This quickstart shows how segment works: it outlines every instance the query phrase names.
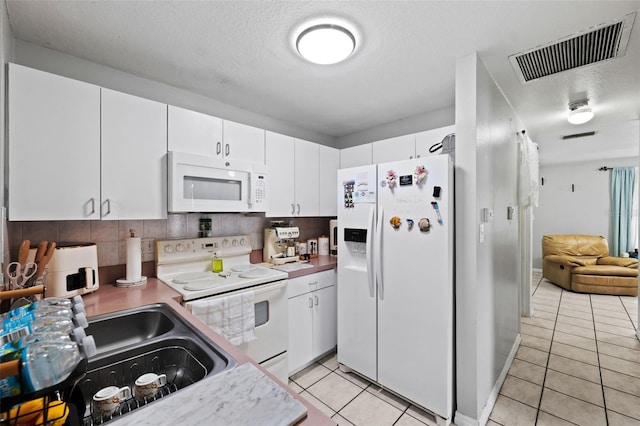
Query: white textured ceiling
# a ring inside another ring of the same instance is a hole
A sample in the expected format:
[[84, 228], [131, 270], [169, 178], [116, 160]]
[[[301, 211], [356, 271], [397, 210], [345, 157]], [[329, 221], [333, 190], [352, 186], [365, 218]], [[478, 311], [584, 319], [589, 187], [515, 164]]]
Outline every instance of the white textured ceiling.
[[[6, 1], [14, 37], [101, 64], [198, 93], [226, 103], [338, 138], [412, 116], [454, 106], [455, 60], [476, 50], [533, 136], [541, 145], [541, 157], [557, 158], [554, 154], [560, 135], [608, 128], [640, 117], [640, 16], [636, 20], [625, 57], [522, 84], [511, 67], [508, 56], [640, 10], [640, 1], [559, 2], [547, 1], [245, 1]], [[323, 16], [346, 20], [354, 26], [360, 43], [355, 54], [344, 63], [328, 66], [313, 65], [300, 59], [292, 48], [292, 38], [298, 28], [308, 20]], [[584, 96], [590, 98], [597, 118], [578, 128], [565, 122], [568, 102]], [[622, 155], [638, 155], [637, 125], [635, 142]]]

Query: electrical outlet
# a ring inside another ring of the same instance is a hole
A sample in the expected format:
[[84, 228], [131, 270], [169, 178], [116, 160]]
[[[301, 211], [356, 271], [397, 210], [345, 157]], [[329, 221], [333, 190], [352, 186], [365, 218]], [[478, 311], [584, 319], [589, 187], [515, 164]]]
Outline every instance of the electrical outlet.
[[152, 238], [142, 238], [141, 241], [141, 246], [142, 244], [141, 250], [142, 255], [146, 254], [151, 254], [155, 253], [154, 245], [156, 241]]

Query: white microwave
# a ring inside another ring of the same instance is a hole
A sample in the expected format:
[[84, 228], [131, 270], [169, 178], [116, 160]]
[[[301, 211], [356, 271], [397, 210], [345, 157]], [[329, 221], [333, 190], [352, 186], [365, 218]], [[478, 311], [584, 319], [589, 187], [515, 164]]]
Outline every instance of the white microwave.
[[168, 152], [168, 165], [169, 189], [168, 194], [169, 212], [266, 212], [266, 174], [259, 170], [259, 166], [250, 162], [228, 159], [223, 160], [216, 158], [172, 151]]

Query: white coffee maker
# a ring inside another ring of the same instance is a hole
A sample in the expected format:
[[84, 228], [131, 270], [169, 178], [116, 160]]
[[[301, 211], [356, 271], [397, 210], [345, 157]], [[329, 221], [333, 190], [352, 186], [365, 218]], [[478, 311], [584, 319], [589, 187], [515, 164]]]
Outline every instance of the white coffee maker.
[[275, 264], [281, 264], [298, 261], [298, 257], [295, 252], [295, 247], [294, 240], [299, 237], [299, 227], [274, 227], [265, 229], [263, 255], [263, 261]]

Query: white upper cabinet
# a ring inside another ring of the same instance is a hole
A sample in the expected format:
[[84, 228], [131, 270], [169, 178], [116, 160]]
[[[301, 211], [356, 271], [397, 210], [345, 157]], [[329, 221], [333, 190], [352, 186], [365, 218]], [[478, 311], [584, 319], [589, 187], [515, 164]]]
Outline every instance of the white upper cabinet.
[[248, 161], [257, 164], [265, 165], [265, 130], [227, 120], [223, 120], [223, 146], [221, 150], [222, 156], [218, 155], [219, 158], [224, 158]]
[[167, 105], [130, 95], [103, 88], [101, 102], [102, 107], [101, 134], [101, 184], [102, 192], [101, 213], [102, 219], [117, 219], [121, 220], [140, 219], [163, 219], [167, 217], [166, 156], [167, 148]]
[[276, 133], [267, 131], [266, 136], [267, 189], [267, 217], [282, 216], [293, 216], [294, 190], [295, 186], [294, 184], [293, 167], [295, 159], [294, 148], [295, 143], [294, 138]]
[[295, 139], [295, 162], [294, 166], [295, 186], [295, 209], [294, 214], [298, 216], [319, 216], [319, 145], [315, 143], [298, 139]]
[[[267, 194], [268, 205], [266, 217], [289, 216], [320, 216], [320, 145], [318, 144], [267, 131], [266, 136], [266, 156], [268, 185]], [[325, 157], [328, 158], [332, 155], [325, 152]], [[331, 204], [335, 210], [335, 200]], [[333, 190], [335, 199], [335, 186]]]
[[399, 161], [414, 158], [416, 154], [415, 149], [415, 134], [410, 134], [378, 141], [372, 143], [372, 154], [373, 164], [386, 163], [384, 162]]
[[219, 118], [205, 114], [169, 105], [168, 108], [168, 150], [188, 153], [212, 157], [220, 157], [223, 153], [223, 120]]
[[340, 167], [341, 169], [373, 164], [372, 161], [372, 143], [366, 143], [366, 144], [345, 148], [340, 150]]
[[320, 145], [319, 148], [319, 216], [337, 216], [336, 196], [337, 180], [337, 170], [339, 169], [340, 155], [339, 150], [328, 146]]
[[438, 150], [433, 153], [429, 152], [430, 148], [439, 143], [448, 135], [455, 132], [455, 125], [454, 125], [444, 127], [421, 132], [416, 134], [416, 153], [418, 157], [441, 154], [442, 150]]
[[10, 220], [66, 220], [99, 219], [100, 191], [100, 87], [14, 64], [9, 64], [8, 111], [8, 207]]

